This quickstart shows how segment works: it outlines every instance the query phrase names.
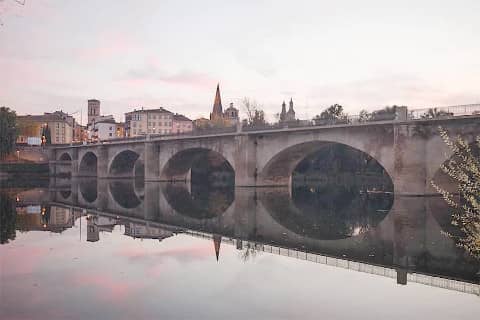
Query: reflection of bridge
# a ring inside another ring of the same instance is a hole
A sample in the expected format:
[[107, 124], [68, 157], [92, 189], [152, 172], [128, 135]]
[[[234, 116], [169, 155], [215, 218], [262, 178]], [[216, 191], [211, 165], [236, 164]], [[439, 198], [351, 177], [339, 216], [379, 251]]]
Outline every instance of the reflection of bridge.
[[[290, 197], [290, 191], [286, 188], [232, 188], [233, 197], [226, 196], [223, 200], [216, 197], [207, 197], [211, 203], [195, 203], [196, 199], [187, 197], [189, 191], [186, 185], [177, 183], [173, 193], [166, 195], [169, 191], [167, 184], [155, 183], [136, 184], [135, 180], [122, 180], [94, 179], [82, 181], [72, 180], [72, 186], [62, 190], [58, 188], [50, 193], [49, 203], [86, 210], [88, 213], [124, 219], [141, 224], [168, 226], [245, 241], [282, 248], [289, 248], [290, 252], [306, 252], [374, 265], [379, 265], [389, 269], [402, 270], [417, 274], [423, 273], [463, 279], [467, 281], [477, 281], [478, 262], [466, 259], [463, 251], [456, 247], [451, 239], [442, 235], [440, 230], [448, 228], [449, 216], [448, 209], [440, 198], [408, 197], [395, 196], [391, 210], [382, 214], [383, 218], [350, 236], [333, 238], [324, 236], [321, 229], [316, 234], [305, 226], [300, 212]], [[276, 212], [279, 202], [291, 212], [284, 212], [282, 216], [289, 216], [286, 220]], [[198, 209], [207, 206], [213, 214], [207, 215]], [[178, 191], [184, 185], [184, 192]]]
[[436, 175], [441, 164], [450, 157], [451, 153], [438, 135], [438, 125], [444, 126], [453, 136], [459, 134], [469, 141], [474, 141], [475, 136], [480, 134], [479, 115], [474, 115], [444, 119], [402, 120], [365, 123], [318, 127], [292, 128], [246, 132], [238, 132], [199, 136], [163, 137], [155, 137], [150, 139], [117, 141], [101, 144], [50, 148], [50, 169], [53, 174], [69, 173], [73, 176], [80, 177], [118, 178], [144, 175], [146, 181], [156, 181], [189, 180], [192, 167], [199, 158], [226, 163], [235, 172], [235, 186], [268, 186], [289, 185], [293, 171], [298, 163], [307, 156], [331, 144], [341, 144], [359, 150], [376, 160], [393, 180], [395, 194], [412, 194], [421, 195], [433, 192], [429, 182]]
[[[65, 204], [52, 202], [50, 205], [55, 208], [63, 208], [71, 210], [72, 214], [76, 211], [80, 210], [90, 215], [88, 221], [94, 221], [99, 218], [107, 218], [109, 226], [117, 225], [134, 226], [138, 228], [143, 226], [143, 230], [150, 230], [140, 236], [144, 237], [162, 240], [163, 238], [172, 236], [175, 234], [185, 234], [204, 239], [209, 239], [213, 241], [215, 245], [215, 252], [218, 261], [220, 247], [220, 243], [233, 245], [239, 250], [245, 249], [260, 252], [265, 252], [312, 262], [374, 275], [396, 279], [397, 283], [405, 285], [410, 282], [472, 294], [480, 296], [480, 285], [476, 283], [442, 277], [424, 273], [420, 271], [409, 270], [400, 266], [377, 264], [379, 263], [364, 262], [336, 256], [326, 255], [310, 251], [307, 249], [301, 249], [271, 244], [256, 240], [246, 240], [238, 237], [234, 238], [226, 236], [188, 229], [184, 227], [173, 226], [153, 221], [149, 221], [141, 218], [120, 216], [115, 214], [93, 210], [84, 211], [84, 208], [71, 206], [66, 206]], [[102, 226], [87, 225], [89, 234], [91, 228], [97, 232], [96, 235], [87, 236], [87, 241], [96, 241], [101, 240], [98, 233]], [[137, 237], [137, 236], [126, 228], [125, 234], [132, 237]]]

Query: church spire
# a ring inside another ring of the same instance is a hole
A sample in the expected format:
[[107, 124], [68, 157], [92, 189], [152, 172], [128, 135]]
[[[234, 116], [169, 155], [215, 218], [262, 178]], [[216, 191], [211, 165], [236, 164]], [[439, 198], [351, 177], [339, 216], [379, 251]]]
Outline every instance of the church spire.
[[217, 84], [215, 99], [214, 101], [213, 108], [210, 118], [212, 120], [216, 119], [224, 117], [223, 116], [223, 110], [222, 106], [220, 93], [219, 84]]
[[293, 108], [293, 100], [292, 97], [289, 103], [289, 111], [294, 111]]

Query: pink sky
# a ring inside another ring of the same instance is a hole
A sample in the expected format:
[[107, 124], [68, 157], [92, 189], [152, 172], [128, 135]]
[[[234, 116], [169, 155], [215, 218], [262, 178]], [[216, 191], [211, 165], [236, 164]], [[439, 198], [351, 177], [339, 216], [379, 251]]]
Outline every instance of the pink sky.
[[82, 2], [45, 0], [27, 1], [23, 7], [12, 0], [0, 0], [0, 18], [4, 25], [0, 29], [0, 104], [13, 108], [20, 114], [31, 114], [60, 109], [72, 113], [82, 109], [84, 123], [86, 119], [86, 101], [91, 98], [101, 99], [103, 114], [114, 114], [118, 121], [123, 120], [123, 114], [135, 107], [164, 107], [191, 117], [208, 116], [212, 106], [216, 83], [220, 81], [224, 106], [232, 101], [238, 108], [243, 97], [255, 98], [264, 108], [270, 120], [279, 112], [282, 101], [293, 97], [298, 118], [311, 118], [333, 103], [341, 103], [351, 115], [363, 108], [370, 110], [393, 104], [417, 107], [480, 103], [480, 68], [479, 21], [480, 2], [472, 0], [456, 3], [432, 1], [406, 1], [393, 4], [378, 0], [356, 1], [247, 1], [235, 3], [220, 1], [161, 1], [147, 0], [127, 2], [86, 0]]

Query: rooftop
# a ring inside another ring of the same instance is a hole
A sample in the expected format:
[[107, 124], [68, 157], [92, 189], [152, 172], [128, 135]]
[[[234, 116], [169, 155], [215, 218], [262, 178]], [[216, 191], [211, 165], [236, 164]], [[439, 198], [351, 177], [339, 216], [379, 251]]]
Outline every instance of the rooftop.
[[136, 113], [139, 112], [144, 113], [153, 112], [168, 113], [172, 113], [172, 112], [161, 107], [160, 108], [152, 109], [144, 109], [143, 107], [140, 109], [135, 109], [132, 111], [125, 113], [126, 114]]
[[178, 121], [192, 121], [192, 120], [181, 114], [174, 114], [173, 116], [173, 120]]

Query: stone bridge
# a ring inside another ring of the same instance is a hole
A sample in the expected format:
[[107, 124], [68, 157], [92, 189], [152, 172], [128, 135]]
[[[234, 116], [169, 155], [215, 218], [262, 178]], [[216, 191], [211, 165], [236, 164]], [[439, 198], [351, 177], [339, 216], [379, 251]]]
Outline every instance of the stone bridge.
[[453, 136], [460, 135], [471, 144], [480, 133], [480, 115], [442, 119], [420, 119], [416, 120], [372, 122], [355, 124], [227, 133], [215, 135], [158, 137], [139, 140], [126, 140], [74, 146], [62, 146], [50, 149], [50, 170], [52, 175], [67, 173], [74, 177], [122, 178], [144, 176], [145, 181], [188, 181], [196, 160], [202, 157], [208, 157], [209, 161], [225, 162], [235, 172], [235, 185], [243, 187], [252, 186], [284, 186], [290, 184], [293, 171], [300, 161], [330, 144], [341, 144], [363, 152], [377, 161], [392, 179], [395, 193], [406, 195], [423, 195], [436, 192], [429, 186], [432, 179], [444, 180], [438, 168], [453, 155], [438, 134], [439, 125], [443, 127]]

